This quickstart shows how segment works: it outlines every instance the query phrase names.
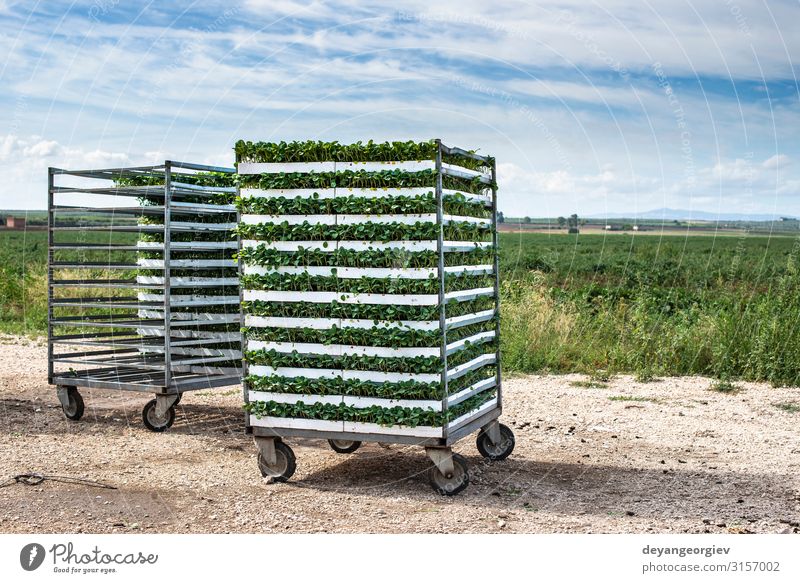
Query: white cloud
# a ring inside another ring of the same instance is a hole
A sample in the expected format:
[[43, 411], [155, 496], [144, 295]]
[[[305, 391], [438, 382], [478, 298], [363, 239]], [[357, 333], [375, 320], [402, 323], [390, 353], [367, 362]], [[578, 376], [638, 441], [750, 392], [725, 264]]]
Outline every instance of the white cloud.
[[713, 167], [701, 169], [699, 175], [723, 182], [728, 182], [743, 183], [752, 182], [757, 176], [757, 171], [750, 160], [740, 158], [730, 161], [718, 161]]
[[777, 154], [764, 161], [761, 165], [763, 168], [776, 169], [788, 166], [790, 163], [789, 157], [785, 154]]
[[315, 19], [324, 19], [332, 17], [335, 13], [331, 8], [331, 3], [315, 1], [307, 2], [301, 2], [290, 0], [246, 0], [244, 3], [247, 8], [258, 15], [274, 17], [277, 16], [290, 16]]
[[23, 149], [23, 156], [43, 159], [57, 155], [61, 150], [60, 146], [56, 141], [50, 140], [40, 140]]
[[[610, 207], [645, 210], [657, 206], [663, 194], [660, 183], [657, 179], [617, 172], [611, 165], [604, 165], [593, 173], [582, 173], [565, 170], [545, 171], [528, 171], [512, 163], [498, 163], [499, 195], [502, 209], [509, 216], [550, 216], [576, 213], [593, 214], [605, 211]], [[525, 193], [525, 196], [508, 197], [510, 193]]]
[[784, 154], [777, 154], [761, 162], [755, 161], [750, 158], [739, 158], [731, 160], [720, 160], [711, 167], [702, 168], [698, 171], [699, 187], [708, 188], [723, 186], [731, 186], [741, 190], [762, 192], [768, 191], [775, 192], [786, 185], [787, 181], [774, 170], [788, 164], [789, 158]]
[[[42, 207], [42, 169], [49, 164], [75, 167], [154, 163], [170, 157], [230, 165], [234, 139], [424, 139], [432, 137], [497, 155], [500, 164], [501, 208], [510, 214], [593, 213], [612, 205], [663, 206], [665, 196], [677, 207], [738, 191], [750, 181], [754, 195], [766, 192], [797, 209], [797, 169], [789, 164], [795, 156], [796, 106], [764, 96], [737, 101], [733, 89], [725, 90], [723, 78], [791, 81], [795, 68], [788, 55], [800, 54], [800, 35], [784, 34], [793, 21], [789, 5], [736, 0], [738, 19], [729, 4], [698, 0], [688, 6], [603, 0], [596, 2], [542, 0], [536, 3], [410, 0], [392, 8], [375, 0], [318, 2], [249, 0], [220, 25], [202, 31], [141, 16], [134, 22], [89, 23], [86, 9], [76, 9], [60, 21], [59, 4], [48, 5], [49, 17], [39, 16], [26, 24], [19, 7], [8, 6], [18, 19], [2, 24], [19, 28], [19, 34], [0, 36], [1, 76], [5, 93], [0, 102], [12, 124], [0, 128], [0, 143], [0, 170], [17, 182], [2, 195]], [[687, 167], [675, 107], [651, 75], [658, 60], [679, 101], [691, 138], [693, 189], [685, 183]], [[696, 74], [713, 76], [713, 92], [704, 93], [689, 81]], [[195, 3], [186, 16], [200, 18], [206, 6]]]
[[[620, 0], [603, 0], [590, 4], [577, 0], [541, 0], [533, 5], [504, 0], [488, 3], [477, 0], [443, 0], [433, 5], [427, 0], [409, 0], [394, 9], [379, 1], [308, 3], [281, 1], [252, 0], [246, 5], [268, 25], [275, 15], [326, 21], [328, 28], [322, 47], [358, 50], [352, 43], [357, 40], [361, 49], [394, 48], [401, 46], [434, 46], [460, 53], [466, 52], [523, 65], [576, 67], [635, 70], [649, 67], [659, 61], [670, 74], [727, 74], [759, 78], [762, 74], [792, 76], [793, 66], [787, 55], [798, 54], [800, 39], [790, 27], [796, 18], [795, 9], [790, 3], [765, 5], [757, 0], [738, 0], [735, 4], [723, 5], [715, 0], [695, 0], [690, 7], [667, 3], [643, 4]], [[362, 21], [384, 22], [384, 30], [391, 29], [392, 35], [374, 29], [371, 36], [355, 33], [345, 24]], [[295, 40], [320, 47], [320, 37], [312, 34]]]
[[[797, 201], [800, 194], [800, 180], [787, 177], [775, 171], [775, 159], [781, 160], [784, 155], [777, 155], [762, 161], [746, 158], [718, 160], [714, 165], [699, 168], [691, 185], [687, 180], [675, 182], [670, 189], [671, 196], [689, 203], [694, 208], [715, 207], [735, 212], [756, 212], [767, 213], [774, 212], [798, 215]], [[716, 203], [710, 204], [710, 199]]]
[[47, 199], [47, 167], [75, 169], [127, 166], [142, 163], [144, 157], [133, 158], [127, 153], [108, 151], [98, 149], [88, 150], [78, 147], [65, 146], [54, 140], [45, 139], [39, 136], [20, 137], [12, 135], [0, 136], [0, 165], [4, 178], [4, 185], [0, 201], [0, 208], [24, 209], [45, 208]]
[[[644, 211], [662, 207], [717, 210], [724, 208], [734, 212], [782, 212], [790, 201], [796, 201], [800, 193], [800, 180], [780, 177], [770, 168], [771, 158], [762, 162], [745, 159], [727, 159], [698, 169], [691, 181], [674, 175], [663, 184], [658, 178], [616, 171], [613, 167], [605, 166], [592, 173], [581, 173], [564, 170], [546, 171], [528, 171], [512, 163], [497, 164], [501, 205], [508, 216], [551, 216], [568, 213], [596, 214], [602, 212]], [[514, 193], [526, 192], [526, 197], [514, 197], [511, 201], [505, 194], [510, 191]], [[552, 208], [551, 212], [536, 212]]]

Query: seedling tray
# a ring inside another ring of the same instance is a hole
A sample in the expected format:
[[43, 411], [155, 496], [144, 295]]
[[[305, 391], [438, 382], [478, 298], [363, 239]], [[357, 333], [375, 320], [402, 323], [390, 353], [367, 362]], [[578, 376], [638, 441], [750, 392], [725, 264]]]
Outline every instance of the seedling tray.
[[[424, 445], [434, 464], [432, 482], [437, 490], [448, 495], [461, 491], [469, 480], [465, 462], [449, 448], [466, 434], [480, 429], [479, 449], [498, 460], [508, 455], [514, 443], [502, 438], [511, 432], [496, 421], [502, 410], [500, 363], [495, 160], [436, 143], [412, 145], [409, 151], [427, 154], [429, 159], [268, 161], [272, 153], [295, 144], [237, 144], [241, 249], [239, 262], [244, 338], [244, 394], [247, 428], [256, 437], [262, 474], [280, 481], [289, 478], [296, 464], [283, 437], [327, 438], [336, 451], [353, 452], [363, 440]], [[335, 142], [315, 149], [329, 153], [341, 148]], [[372, 181], [380, 185], [365, 187], [355, 183]], [[345, 155], [358, 147], [342, 146]]]
[[165, 431], [175, 419], [175, 407], [185, 391], [239, 384], [241, 378], [240, 295], [236, 264], [233, 257], [239, 245], [233, 234], [239, 216], [234, 205], [233, 169], [169, 161], [157, 166], [87, 170], [49, 169], [48, 242], [48, 380], [55, 386], [66, 417], [78, 421], [85, 410], [79, 387], [150, 392], [156, 397], [143, 409], [144, 424], [153, 431]]

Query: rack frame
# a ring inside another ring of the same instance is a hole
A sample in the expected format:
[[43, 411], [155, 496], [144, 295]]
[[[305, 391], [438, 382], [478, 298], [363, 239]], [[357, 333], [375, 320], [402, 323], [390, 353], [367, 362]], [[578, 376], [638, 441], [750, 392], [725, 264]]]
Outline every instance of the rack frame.
[[[175, 420], [175, 408], [184, 392], [235, 385], [241, 383], [238, 277], [214, 277], [214, 269], [236, 269], [232, 259], [179, 259], [181, 253], [233, 254], [239, 245], [232, 233], [239, 217], [234, 205], [214, 203], [215, 197], [236, 194], [235, 186], [206, 185], [203, 175], [217, 173], [233, 177], [235, 169], [167, 160], [162, 164], [149, 166], [75, 170], [48, 168], [48, 383], [55, 386], [66, 418], [77, 421], [83, 416], [84, 404], [78, 388], [136, 391], [155, 395], [143, 410], [143, 421], [151, 431], [165, 431]], [[173, 277], [176, 268], [189, 269], [211, 277]], [[217, 324], [237, 329], [221, 332], [213, 330]], [[141, 269], [155, 270], [159, 275], [138, 275]], [[159, 238], [162, 242], [142, 241], [142, 235]], [[159, 255], [157, 259], [140, 258], [142, 252]], [[56, 184], [61, 180], [79, 183], [70, 187]], [[64, 198], [78, 198], [78, 203], [62, 204]], [[213, 232], [212, 241], [199, 240]], [[61, 259], [63, 253], [73, 254], [71, 259]], [[194, 293], [195, 289], [218, 294]]]

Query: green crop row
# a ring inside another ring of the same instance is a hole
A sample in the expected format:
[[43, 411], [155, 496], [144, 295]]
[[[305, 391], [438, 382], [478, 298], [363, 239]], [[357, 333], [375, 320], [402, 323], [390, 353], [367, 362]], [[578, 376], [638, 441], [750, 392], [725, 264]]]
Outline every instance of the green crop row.
[[[439, 290], [439, 279], [433, 275], [425, 279], [385, 278], [364, 277], [358, 278], [339, 278], [335, 273], [330, 276], [319, 276], [306, 274], [269, 273], [271, 274], [254, 274], [242, 275], [241, 286], [245, 289], [277, 291], [332, 291], [344, 293], [407, 294], [437, 294]], [[494, 286], [494, 280], [492, 276], [479, 275], [453, 276], [445, 277], [445, 292], [481, 288]]]
[[[363, 162], [374, 161], [379, 162], [435, 160], [437, 149], [435, 141], [418, 142], [410, 141], [397, 141], [377, 143], [370, 140], [365, 143], [360, 141], [350, 144], [341, 144], [337, 141], [325, 142], [314, 140], [271, 143], [263, 142], [254, 142], [239, 140], [234, 147], [237, 162], [275, 163], [298, 162], [322, 162], [327, 161], [350, 162]], [[486, 166], [484, 162], [460, 156], [443, 155], [443, 161], [476, 170]]]
[[[173, 191], [172, 202], [201, 204], [229, 205], [234, 204], [236, 197], [236, 192], [213, 192], [192, 194], [180, 193]], [[164, 202], [164, 197], [160, 195], [143, 195], [136, 198], [142, 206], [149, 206], [162, 205]], [[142, 185], [133, 185], [136, 186], [144, 186]], [[235, 187], [235, 184], [230, 185]]]
[[[239, 183], [242, 188], [272, 189], [325, 188], [374, 188], [435, 187], [438, 174], [433, 170], [410, 172], [401, 170], [379, 171], [368, 171], [364, 170], [354, 171], [347, 170], [339, 172], [304, 172], [239, 175]], [[443, 175], [442, 180], [442, 188], [477, 194], [482, 193], [493, 186], [483, 182], [479, 177], [468, 179], [447, 175]]]
[[425, 399], [438, 400], [442, 398], [441, 383], [426, 383], [415, 381], [387, 382], [379, 383], [354, 379], [346, 379], [338, 378], [324, 379], [300, 377], [267, 376], [248, 375], [245, 380], [246, 386], [252, 390], [289, 394], [320, 395], [340, 395], [381, 398], [406, 399]]
[[485, 365], [462, 376], [452, 380], [448, 381], [448, 394], [455, 394], [479, 382], [496, 376], [496, 365]]
[[[192, 250], [170, 250], [170, 256], [171, 260], [185, 260], [189, 259], [204, 260], [235, 259], [237, 255], [235, 249], [227, 249], [223, 250], [219, 249], [210, 250], [200, 249]], [[163, 250], [137, 251], [137, 257], [143, 259], [162, 259], [164, 254]]]
[[[235, 233], [224, 230], [219, 231], [203, 232], [194, 231], [186, 232], [171, 232], [170, 241], [176, 242], [214, 241], [212, 242], [230, 241], [235, 239]], [[141, 232], [138, 237], [140, 241], [149, 242], [164, 242], [164, 237], [162, 232]]]
[[[238, 269], [235, 267], [220, 267], [198, 268], [173, 268], [170, 269], [170, 277], [177, 277], [223, 278], [233, 278], [238, 277]], [[164, 273], [164, 269], [138, 268], [137, 274], [143, 276], [151, 276], [162, 277]]]
[[359, 408], [342, 404], [337, 405], [320, 403], [308, 404], [299, 401], [294, 404], [261, 401], [246, 404], [245, 409], [251, 414], [259, 418], [264, 416], [371, 423], [387, 426], [400, 425], [410, 427], [424, 426], [439, 427], [477, 408], [495, 396], [495, 391], [488, 391], [474, 396], [443, 412], [436, 412], [430, 409], [400, 407], [386, 408], [378, 406]]
[[[438, 266], [438, 255], [436, 251], [409, 251], [405, 249], [397, 249], [356, 251], [342, 248], [331, 251], [325, 251], [300, 247], [296, 252], [281, 251], [261, 245], [241, 249], [237, 255], [244, 264], [273, 267], [286, 266], [320, 266], [402, 268], [432, 268]], [[444, 255], [446, 266], [493, 264], [493, 248], [480, 248], [466, 252], [449, 252]]]
[[[221, 324], [203, 325], [201, 331], [204, 332], [236, 332], [240, 330], [240, 326], [236, 323], [225, 323]], [[239, 343], [239, 340], [230, 341], [234, 343]], [[238, 365], [241, 366], [241, 363]]]
[[[274, 367], [313, 368], [408, 373], [425, 373], [434, 374], [442, 372], [442, 361], [440, 356], [390, 357], [346, 355], [316, 355], [302, 354], [296, 351], [289, 353], [274, 350], [259, 349], [246, 352], [245, 358], [250, 364]], [[448, 367], [452, 368], [470, 361], [483, 354], [494, 352], [496, 348], [492, 342], [468, 346], [448, 358]]]
[[[211, 172], [192, 174], [173, 174], [172, 181], [202, 186], [219, 187], [233, 187], [236, 183], [236, 175], [227, 173]], [[235, 198], [235, 193], [217, 193], [179, 194], [173, 193], [172, 201], [223, 205], [232, 204]], [[114, 180], [115, 184], [121, 187], [128, 186], [164, 186], [164, 174], [142, 174], [137, 176], [122, 177]], [[139, 197], [139, 202], [143, 205], [159, 205], [164, 203], [164, 196], [145, 196]]]
[[[235, 222], [236, 218], [236, 211], [221, 213], [197, 213], [196, 211], [180, 210], [171, 212], [171, 222], [185, 222], [209, 224], [228, 222]], [[138, 225], [164, 225], [164, 215], [143, 215], [137, 218]], [[199, 231], [195, 231], [192, 233], [200, 239], [207, 234]]]
[[[176, 296], [185, 295], [210, 296], [239, 296], [239, 288], [236, 286], [230, 286], [196, 287], [171, 287], [170, 291], [170, 295]], [[143, 293], [154, 293], [153, 290], [143, 289]], [[238, 311], [238, 304], [230, 311]]]
[[326, 355], [314, 355], [302, 354], [296, 351], [289, 353], [284, 353], [273, 350], [258, 349], [246, 352], [245, 358], [250, 364], [276, 367], [315, 368], [406, 373], [441, 373], [442, 362], [439, 356], [396, 357], [361, 356], [345, 355], [340, 356]]
[[[209, 305], [189, 306], [173, 304], [170, 309], [173, 314], [198, 316], [204, 320], [215, 315], [238, 313], [239, 305]], [[208, 260], [231, 259], [235, 257], [235, 250], [219, 249], [208, 250], [193, 249], [189, 250], [171, 250], [170, 261], [191, 260]], [[171, 215], [173, 221], [209, 224], [224, 222], [235, 223], [237, 213], [189, 213], [179, 209]], [[169, 277], [238, 277], [237, 267], [179, 268], [171, 267]], [[188, 232], [171, 232], [171, 242], [228, 241], [233, 237], [230, 232], [212, 232], [200, 230]], [[215, 173], [173, 177], [177, 181], [206, 186], [234, 186], [234, 175]], [[170, 290], [170, 295], [183, 296], [190, 295], [203, 296], [239, 295], [238, 286], [213, 286], [215, 287], [175, 288]], [[236, 196], [232, 193], [217, 193], [210, 195], [191, 195], [175, 194], [172, 201], [220, 204], [230, 204]], [[138, 220], [141, 225], [164, 225], [164, 216], [145, 215]], [[161, 259], [164, 255], [163, 250], [142, 250], [136, 254], [143, 259]], [[192, 325], [206, 331], [231, 329], [230, 325], [201, 323]], [[139, 233], [139, 241], [164, 241], [163, 233]], [[164, 270], [142, 268], [137, 271], [139, 276], [164, 276]], [[144, 197], [139, 200], [144, 204], [163, 204], [163, 197]], [[208, 363], [213, 367], [241, 367], [241, 362]], [[151, 179], [143, 178], [138, 181], [150, 183]]]
[[[236, 175], [232, 173], [214, 172], [204, 172], [192, 174], [172, 174], [172, 181], [202, 186], [219, 187], [230, 187], [235, 186], [235, 181]], [[164, 185], [164, 175], [157, 172], [153, 174], [141, 174], [134, 176], [127, 176], [114, 179], [115, 184], [119, 186], [155, 186]]]
[[[310, 197], [296, 197], [292, 198], [280, 197], [269, 198], [257, 197], [237, 198], [236, 204], [242, 214], [293, 215], [344, 214], [420, 214], [437, 212], [436, 198], [433, 192], [417, 196], [407, 196], [403, 195], [377, 198], [369, 198], [352, 195], [332, 198], [320, 198], [316, 192]], [[444, 196], [443, 211], [448, 214], [486, 218], [491, 217], [491, 211], [484, 203], [473, 201], [460, 194]]]
[[[280, 302], [255, 300], [243, 302], [242, 306], [244, 313], [255, 316], [299, 318], [332, 318], [365, 319], [379, 321], [390, 321], [399, 320], [422, 321], [439, 320], [440, 306], [423, 306], [341, 303], [337, 301], [328, 303], [298, 302]], [[494, 308], [494, 298], [490, 296], [483, 296], [474, 300], [462, 302], [453, 300], [447, 303], [445, 312], [448, 317], [470, 314], [489, 309]]]
[[492, 341], [475, 344], [466, 343], [465, 347], [455, 353], [448, 356], [447, 360], [448, 370], [466, 363], [484, 354], [492, 354], [497, 352], [497, 343]]
[[[236, 229], [242, 239], [254, 239], [268, 242], [281, 241], [319, 241], [348, 240], [385, 242], [404, 240], [435, 240], [439, 233], [439, 225], [433, 222], [419, 222], [408, 224], [398, 222], [384, 223], [367, 223], [334, 225], [316, 224], [305, 221], [300, 224], [290, 224], [286, 221], [279, 223], [241, 224]], [[489, 241], [492, 237], [492, 231], [484, 226], [464, 221], [456, 221], [443, 226], [445, 240], [466, 241]]]
[[229, 304], [225, 305], [213, 305], [191, 306], [183, 306], [172, 304], [171, 308], [171, 313], [176, 314], [174, 313], [211, 314], [239, 314], [238, 306]]
[[[285, 328], [273, 327], [263, 328], [243, 327], [242, 332], [245, 338], [270, 342], [319, 343], [330, 345], [336, 344], [362, 346], [378, 346], [395, 348], [412, 347], [440, 347], [442, 342], [442, 336], [440, 330], [419, 330], [395, 326], [389, 327], [375, 326], [366, 329], [362, 328], [333, 326], [329, 329], [295, 328]], [[447, 332], [447, 342], [453, 342], [482, 332], [495, 330], [496, 319], [488, 321], [452, 329]]]
[[371, 140], [365, 143], [360, 141], [352, 144], [341, 144], [337, 141], [325, 142], [314, 140], [271, 143], [263, 142], [254, 142], [238, 140], [234, 148], [237, 162], [259, 162], [263, 163], [336, 161], [345, 162], [384, 161], [408, 161], [431, 160], [435, 158], [437, 148], [435, 142], [394, 141], [392, 142], [376, 143]]
[[[110, 333], [115, 335], [121, 340], [127, 339], [132, 333], [130, 328], [111, 328], [94, 326], [77, 322], [71, 325], [62, 325], [54, 327], [53, 331], [53, 335], [76, 334], [76, 327], [83, 334], [101, 334]], [[212, 324], [199, 326], [194, 330], [199, 330], [203, 332], [236, 332], [239, 328], [238, 324]], [[173, 330], [186, 330], [186, 328], [173, 327]], [[231, 344], [236, 347], [239, 341], [232, 341]], [[132, 316], [133, 320], [139, 316]], [[242, 366], [240, 362], [238, 366]]]

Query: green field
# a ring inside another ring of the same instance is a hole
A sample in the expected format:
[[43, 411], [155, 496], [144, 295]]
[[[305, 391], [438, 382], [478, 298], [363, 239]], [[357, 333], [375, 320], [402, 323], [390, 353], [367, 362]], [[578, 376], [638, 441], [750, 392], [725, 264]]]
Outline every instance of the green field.
[[0, 231], [0, 332], [35, 335], [46, 332], [47, 314], [46, 256], [47, 250], [47, 231]]
[[800, 385], [800, 239], [793, 237], [768, 237], [658, 236], [507, 234], [502, 235], [501, 274], [503, 289], [503, 365], [508, 371], [595, 372], [633, 372], [644, 380], [660, 375], [708, 375], [726, 379], [766, 380], [776, 384]]
[[[727, 379], [767, 380], [775, 384], [800, 385], [800, 241], [797, 237], [727, 236], [679, 236], [579, 235], [523, 233], [501, 234], [501, 271], [503, 303], [503, 366], [508, 372], [633, 372], [643, 379], [661, 375], [701, 374]], [[46, 233], [42, 231], [0, 232], [0, 332], [40, 335], [46, 327]]]

